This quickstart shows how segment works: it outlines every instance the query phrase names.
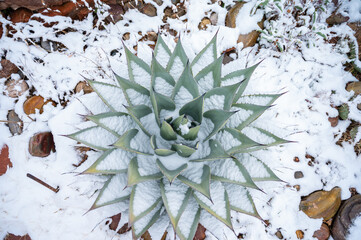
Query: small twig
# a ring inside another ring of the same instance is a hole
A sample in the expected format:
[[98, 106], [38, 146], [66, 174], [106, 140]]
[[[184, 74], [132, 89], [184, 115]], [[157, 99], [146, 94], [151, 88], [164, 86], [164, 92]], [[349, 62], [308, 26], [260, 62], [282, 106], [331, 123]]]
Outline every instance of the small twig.
[[56, 193], [60, 190], [58, 185], [57, 188], [55, 188], [49, 185], [43, 181], [32, 175], [28, 173], [27, 172], [27, 177], [28, 177], [33, 180], [44, 186], [52, 191]]

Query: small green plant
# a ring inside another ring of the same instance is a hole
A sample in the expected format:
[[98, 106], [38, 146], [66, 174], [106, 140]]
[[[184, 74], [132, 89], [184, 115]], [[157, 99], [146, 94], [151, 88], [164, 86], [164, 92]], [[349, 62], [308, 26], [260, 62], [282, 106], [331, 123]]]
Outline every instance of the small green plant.
[[150, 228], [156, 221], [169, 222], [180, 239], [193, 239], [198, 225], [204, 215], [209, 213], [214, 216], [214, 221], [219, 220], [232, 230], [231, 210], [259, 217], [248, 188], [258, 189], [255, 181], [276, 181], [280, 179], [268, 167], [249, 152], [288, 142], [253, 124], [255, 120], [266, 111], [281, 94], [251, 95], [243, 94], [257, 65], [244, 69], [238, 69], [222, 77], [221, 73], [223, 55], [217, 58], [216, 37], [190, 62], [179, 40], [172, 53], [159, 35], [150, 66], [133, 54], [125, 47], [129, 78], [126, 79], [114, 73], [116, 81], [112, 84], [89, 80], [87, 81], [107, 106], [102, 114], [86, 116], [88, 120], [94, 123], [92, 127], [87, 128], [70, 135], [69, 137], [103, 153], [83, 174], [101, 174], [109, 177], [99, 194], [91, 209], [121, 202], [128, 204], [129, 220], [135, 240]]

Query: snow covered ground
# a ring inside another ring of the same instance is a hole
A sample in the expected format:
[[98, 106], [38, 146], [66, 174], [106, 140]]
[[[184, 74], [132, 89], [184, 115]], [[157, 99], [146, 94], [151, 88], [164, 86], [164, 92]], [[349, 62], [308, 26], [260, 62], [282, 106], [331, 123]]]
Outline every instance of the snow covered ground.
[[[350, 61], [347, 55], [349, 48], [345, 40], [335, 45], [326, 41], [335, 36], [352, 38], [352, 31], [345, 23], [328, 28], [325, 21], [335, 8], [333, 3], [324, 4], [325, 11], [321, 11], [310, 1], [288, 5], [286, 1], [271, 1], [264, 10], [267, 16], [278, 15], [276, 20], [267, 20], [265, 24], [266, 29], [261, 35], [260, 45], [244, 49], [237, 42], [239, 33], [250, 30], [246, 28], [236, 29], [225, 27], [224, 21], [227, 9], [210, 1], [186, 0], [187, 14], [177, 19], [168, 19], [169, 28], [176, 30], [190, 59], [194, 57], [211, 39], [218, 30], [217, 43], [220, 51], [235, 47], [239, 59], [224, 65], [225, 72], [239, 65], [246, 67], [262, 61], [251, 79], [248, 91], [263, 93], [286, 93], [260, 118], [260, 124], [268, 124], [271, 119], [275, 131], [283, 137], [295, 142], [257, 152], [257, 156], [267, 163], [284, 183], [263, 183], [258, 185], [265, 193], [252, 191], [259, 214], [270, 223], [267, 227], [261, 220], [240, 214], [234, 214], [233, 221], [236, 234], [242, 233], [246, 239], [279, 239], [274, 235], [279, 229], [286, 239], [297, 239], [295, 230], [303, 230], [305, 239], [312, 239], [313, 232], [320, 228], [322, 220], [309, 218], [299, 210], [300, 198], [318, 190], [329, 190], [336, 186], [342, 187], [342, 200], [350, 197], [349, 187], [361, 192], [361, 159], [354, 151], [354, 146], [361, 138], [361, 131], [357, 134], [353, 143], [343, 142], [342, 147], [335, 144], [352, 121], [361, 122], [361, 114], [357, 107], [361, 100], [360, 96], [352, 98], [353, 93], [345, 90], [346, 83], [358, 80], [344, 69], [344, 64]], [[142, 37], [138, 32], [158, 31], [161, 25], [164, 7], [172, 5], [170, 0], [165, 0], [161, 6], [157, 6], [158, 17], [149, 17], [136, 10], [127, 11], [120, 22], [106, 25], [104, 30], [93, 29], [93, 15], [81, 22], [62, 17], [47, 18], [51, 21], [59, 21], [54, 27], [44, 28], [40, 22], [32, 20], [28, 23], [20, 23], [14, 27], [17, 31], [12, 38], [4, 37], [0, 38], [0, 54], [22, 68], [29, 86], [35, 88], [35, 94], [59, 103], [67, 102], [67, 107], [47, 105], [42, 113], [37, 112], [29, 117], [23, 112], [23, 103], [29, 95], [29, 91], [17, 99], [9, 98], [6, 94], [0, 95], [0, 120], [6, 120], [8, 111], [14, 109], [25, 124], [22, 135], [12, 136], [6, 124], [0, 124], [0, 146], [7, 144], [10, 150], [10, 157], [13, 167], [0, 177], [0, 240], [9, 232], [19, 235], [29, 234], [33, 240], [55, 239], [131, 239], [131, 232], [119, 235], [109, 229], [106, 223], [109, 217], [125, 209], [122, 205], [109, 206], [86, 213], [95, 200], [94, 191], [100, 188], [105, 179], [98, 177], [77, 175], [90, 165], [97, 154], [91, 152], [88, 160], [79, 168], [73, 167], [81, 160], [74, 148], [75, 142], [61, 135], [76, 131], [75, 124], [80, 122], [85, 106], [93, 104], [95, 94], [72, 94], [77, 82], [84, 80], [82, 76], [110, 81], [112, 77], [111, 68], [120, 73], [126, 71], [123, 43], [131, 50], [137, 45], [137, 55], [150, 64], [152, 49], [147, 45], [155, 43], [150, 41], [139, 41]], [[29, 139], [36, 133], [50, 130], [53, 134], [57, 151], [46, 158], [32, 157], [28, 151]], [[361, 20], [361, 7], [358, 0], [344, 2], [340, 9], [354, 21]], [[348, 102], [350, 110], [349, 119], [340, 122], [332, 128], [327, 118], [338, 116], [338, 111], [334, 107]], [[39, 45], [31, 42], [40, 38], [61, 43], [66, 47], [63, 51], [46, 51]], [[199, 30], [198, 25], [205, 14], [218, 13], [217, 25], [209, 25], [206, 30]], [[26, 177], [27, 172], [37, 176], [52, 186], [60, 186], [60, 192], [54, 193]], [[288, 9], [293, 9], [298, 4], [304, 7], [303, 26], [298, 26]], [[236, 239], [235, 234], [221, 224], [212, 229], [225, 239]], [[165, 31], [159, 30], [168, 45], [175, 47], [174, 37]], [[236, 20], [254, 27], [259, 19], [255, 17]], [[294, 171], [303, 171], [304, 178], [295, 179]], [[313, 156], [316, 161], [309, 167], [307, 155]], [[162, 231], [164, 226], [160, 224], [153, 227], [151, 231]], [[75, 30], [64, 34], [58, 33], [67, 27]], [[122, 37], [129, 31], [130, 39], [123, 42]], [[0, 93], [5, 89], [4, 81], [0, 81]], [[234, 4], [228, 0], [223, 2], [226, 6]], [[120, 227], [128, 220], [122, 217]], [[215, 239], [209, 232], [206, 239]], [[300, 191], [295, 190], [294, 185], [300, 185]], [[0, 18], [1, 23], [7, 23], [6, 19]], [[294, 161], [295, 156], [299, 158], [299, 162]]]

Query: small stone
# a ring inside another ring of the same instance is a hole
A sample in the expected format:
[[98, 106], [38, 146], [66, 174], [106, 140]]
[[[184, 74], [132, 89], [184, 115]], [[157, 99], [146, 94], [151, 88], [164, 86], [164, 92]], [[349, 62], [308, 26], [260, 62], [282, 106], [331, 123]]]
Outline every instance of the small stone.
[[357, 81], [359, 82], [352, 82], [347, 84], [346, 89], [346, 90], [350, 92], [350, 91], [354, 91], [354, 94], [357, 95], [361, 94], [361, 82]]
[[319, 191], [312, 193], [306, 197], [300, 203], [299, 208], [307, 215], [311, 218], [317, 219], [322, 217], [324, 220], [328, 220], [334, 216], [339, 208], [341, 203], [341, 190], [338, 186], [329, 191]]
[[29, 89], [29, 88], [25, 80], [21, 79], [16, 80], [14, 79], [10, 79], [4, 84], [6, 85], [5, 90], [5, 94], [10, 97], [12, 98], [16, 98], [20, 96], [26, 91]]
[[0, 150], [0, 176], [6, 173], [7, 169], [12, 167], [12, 164], [9, 157], [9, 149], [7, 145], [5, 143]]
[[153, 2], [154, 2], [159, 6], [161, 6], [163, 4], [163, 0], [153, 0]]
[[339, 117], [338, 116], [336, 117], [329, 117], [328, 119], [329, 123], [330, 121], [331, 127], [336, 127], [338, 125]]
[[55, 152], [55, 147], [52, 133], [50, 132], [44, 132], [36, 134], [34, 136], [30, 138], [29, 145], [29, 152], [32, 156], [41, 157], [46, 157], [51, 154], [50, 153], [51, 151]]
[[10, 20], [14, 23], [24, 22], [28, 22], [33, 14], [29, 9], [23, 8], [19, 8], [13, 12], [10, 13]]
[[141, 12], [146, 15], [152, 17], [157, 16], [157, 10], [152, 4], [148, 3], [147, 3], [140, 9], [140, 13]]
[[43, 97], [41, 96], [34, 96], [29, 98], [24, 102], [23, 107], [24, 113], [28, 115], [33, 114], [37, 111], [36, 110], [37, 108], [40, 112], [40, 110], [44, 104], [45, 102]]
[[294, 178], [297, 179], [303, 178], [304, 176], [302, 171], [296, 171], [294, 174]]
[[318, 230], [314, 232], [313, 237], [318, 239], [319, 240], [327, 240], [330, 236], [330, 231], [328, 226], [326, 225], [328, 224], [322, 223], [321, 228]]
[[130, 34], [131, 33], [127, 32], [123, 35], [122, 39], [125, 41], [130, 39]]
[[153, 42], [157, 41], [158, 36], [156, 32], [152, 31], [148, 32], [147, 33], [147, 40], [151, 41], [155, 41]]
[[298, 157], [294, 157], [293, 161], [294, 159], [294, 162], [299, 162], [300, 161]]
[[31, 240], [30, 236], [27, 234], [23, 236], [20, 236], [9, 233], [9, 234], [6, 235], [4, 239], [5, 240]]
[[91, 86], [86, 82], [84, 81], [79, 82], [76, 86], [75, 89], [76, 94], [77, 93], [80, 93], [82, 90], [84, 94], [87, 94], [93, 92], [93, 90]]
[[11, 76], [11, 74], [16, 73], [19, 71], [19, 70], [16, 65], [11, 62], [11, 61], [4, 59], [2, 59], [1, 62], [0, 78], [7, 78]]
[[357, 109], [360, 110], [361, 110], [361, 103], [357, 104]]
[[206, 231], [206, 227], [205, 229], [201, 224], [198, 224], [198, 226], [193, 240], [204, 240], [206, 236], [205, 231]]
[[212, 12], [210, 16], [210, 20], [212, 25], [217, 25], [218, 21], [218, 13], [214, 12]]
[[298, 191], [300, 191], [300, 185], [294, 185], [293, 187]]
[[[246, 2], [237, 2], [228, 12], [226, 16], [226, 26], [233, 28], [236, 28], [236, 21], [238, 13], [245, 3]], [[244, 48], [253, 46], [255, 45], [260, 34], [260, 32], [255, 30], [247, 34], [240, 34], [238, 39], [237, 42], [238, 43], [242, 42]], [[259, 23], [258, 21], [258, 25], [262, 30], [264, 27], [264, 19], [265, 21], [264, 17]]]
[[204, 30], [207, 29], [207, 25], [210, 25], [211, 23], [210, 19], [206, 17], [202, 19], [198, 26], [198, 27], [200, 30]]
[[297, 239], [303, 239], [304, 238], [304, 234], [302, 230], [298, 230], [297, 229], [296, 234]]
[[49, 7], [55, 5], [60, 5], [64, 3], [65, 2], [72, 1], [70, 0], [1, 0], [0, 3], [0, 10], [3, 10], [9, 8], [16, 9], [20, 7], [23, 7], [27, 8], [31, 10], [37, 10], [45, 7]]
[[353, 222], [361, 213], [361, 195], [355, 195], [344, 202], [339, 210], [337, 214], [334, 218], [333, 224], [331, 230], [332, 237], [336, 240], [345, 240], [347, 239], [347, 235], [351, 226]]
[[281, 232], [280, 231], [279, 229], [275, 234], [276, 235], [278, 239], [283, 239], [283, 236]]
[[113, 24], [123, 19], [123, 16], [125, 12], [123, 7], [121, 5], [117, 4], [111, 4], [109, 5], [110, 9], [107, 11], [109, 12], [109, 16], [107, 16], [105, 20], [108, 22], [112, 22]]
[[40, 44], [40, 46], [44, 49], [49, 52], [53, 52], [57, 50], [58, 48], [58, 44], [55, 42], [48, 40], [44, 41], [44, 40], [42, 37]]
[[10, 110], [8, 113], [7, 118], [8, 122], [7, 124], [12, 135], [19, 135], [22, 133], [23, 129], [23, 123], [21, 119], [19, 117], [14, 110]]
[[92, 7], [94, 7], [94, 0], [77, 0], [76, 2], [70, 1], [58, 6], [52, 6], [54, 7], [40, 9], [39, 11], [42, 15], [49, 16], [67, 16], [73, 19], [74, 20], [83, 20], [88, 15], [91, 10]]

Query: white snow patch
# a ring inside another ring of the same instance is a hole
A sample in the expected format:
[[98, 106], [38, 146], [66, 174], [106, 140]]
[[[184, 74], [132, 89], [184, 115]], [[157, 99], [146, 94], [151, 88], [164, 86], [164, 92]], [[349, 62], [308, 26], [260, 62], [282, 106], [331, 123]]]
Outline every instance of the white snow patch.
[[94, 83], [95, 87], [100, 94], [105, 100], [112, 107], [117, 111], [122, 112], [126, 112], [126, 108], [122, 105], [127, 104], [122, 90], [121, 88], [113, 86], [100, 84]]
[[199, 79], [198, 83], [200, 94], [202, 94], [209, 91], [209, 90], [213, 89], [214, 81], [213, 75], [213, 71], [210, 71], [208, 74], [203, 77]]
[[238, 99], [237, 103], [252, 104], [265, 106], [270, 104], [269, 103], [273, 100], [271, 99], [273, 98], [269, 97], [254, 95], [250, 95], [246, 96], [242, 96]]
[[258, 9], [257, 9], [256, 13], [252, 15], [251, 12], [252, 10], [255, 6], [255, 1], [251, 1], [249, 2], [244, 4], [240, 10], [239, 11], [236, 18], [236, 25], [239, 32], [239, 34], [247, 34], [254, 30], [261, 30], [257, 23], [261, 21], [264, 16], [264, 10]]
[[134, 79], [135, 82], [144, 87], [147, 89], [150, 89], [151, 81], [151, 76], [148, 72], [133, 61], [131, 61], [131, 66]]
[[275, 142], [275, 139], [271, 137], [266, 135], [261, 132], [256, 128], [250, 127], [244, 127], [241, 132], [253, 140], [261, 144], [270, 144]]
[[248, 193], [246, 188], [238, 185], [232, 184], [228, 184], [224, 183], [224, 185], [227, 191], [229, 199], [230, 205], [231, 205], [238, 208], [243, 210], [249, 213], [254, 213], [253, 207], [251, 202], [248, 197], [247, 193]]
[[159, 168], [158, 168], [155, 160], [153, 157], [144, 155], [139, 155], [137, 156], [138, 160], [138, 166], [139, 174], [142, 176], [152, 175], [160, 172]]
[[193, 96], [192, 95], [185, 87], [181, 86], [179, 90], [174, 99], [174, 101], [177, 107], [181, 107], [185, 105], [187, 103], [193, 100]]
[[350, 240], [359, 240], [361, 236], [361, 214], [354, 219], [353, 223], [349, 229], [349, 234], [347, 235], [347, 239]]
[[128, 165], [131, 158], [135, 155], [127, 151], [120, 149], [115, 149], [102, 160], [96, 167], [97, 170], [121, 170], [128, 169]]
[[193, 162], [192, 167], [188, 167], [181, 175], [193, 182], [197, 184], [200, 184], [202, 179], [203, 169], [203, 163], [194, 163]]
[[222, 109], [224, 108], [225, 100], [225, 96], [223, 95], [212, 95], [211, 97], [205, 98], [204, 103], [204, 112], [205, 112], [212, 109]]
[[225, 150], [229, 150], [230, 148], [238, 146], [242, 144], [243, 143], [236, 138], [230, 133], [226, 131], [220, 131], [217, 135], [216, 137], [219, 142], [221, 143]]
[[233, 108], [230, 110], [237, 110], [237, 112], [230, 117], [226, 124], [226, 126], [230, 128], [234, 128], [238, 127], [241, 123], [250, 117], [253, 113], [254, 112], [250, 110], [246, 110], [241, 108]]
[[165, 188], [165, 195], [167, 199], [170, 212], [175, 217], [177, 217], [179, 211], [181, 206], [182, 205], [185, 198], [185, 195], [189, 187], [178, 180], [177, 179], [170, 184], [169, 183], [165, 178], [163, 180]]
[[124, 115], [122, 116], [115, 116], [103, 118], [102, 117], [99, 121], [99, 123], [102, 124], [112, 130], [113, 130], [120, 135], [121, 135], [126, 131], [130, 129], [135, 127], [134, 121], [132, 120], [130, 116]]
[[199, 206], [195, 199], [192, 197], [191, 196], [186, 207], [184, 211], [179, 220], [178, 225], [179, 228], [181, 233], [188, 239], [189, 237], [190, 231], [193, 226], [194, 219], [196, 215], [199, 208]]
[[126, 92], [129, 98], [131, 103], [134, 105], [140, 105], [144, 104], [145, 105], [150, 106], [150, 100], [149, 96], [142, 94], [138, 92], [133, 89], [127, 89]]
[[203, 195], [196, 191], [195, 192], [196, 196], [204, 203], [213, 211], [222, 218], [225, 219], [227, 218], [226, 204], [225, 197], [225, 190], [222, 184], [223, 183], [221, 183], [217, 181], [213, 181], [215, 182], [211, 182], [210, 189], [211, 196], [212, 202], [206, 197]]
[[145, 181], [147, 182], [143, 182], [136, 185], [135, 190], [133, 204], [133, 213], [136, 217], [145, 211], [155, 203], [161, 196], [160, 192], [159, 183], [156, 181]]
[[234, 161], [235, 160], [229, 159], [220, 159], [222, 160], [213, 161], [209, 164], [211, 168], [211, 173], [216, 176], [222, 177], [228, 179], [232, 181], [241, 182], [246, 182], [246, 180], [242, 173]]
[[198, 60], [197, 63], [196, 61], [192, 67], [192, 70], [195, 77], [202, 69], [203, 69], [210, 64], [216, 60], [216, 56], [213, 54], [213, 50], [214, 44], [211, 44], [201, 56]]
[[183, 63], [180, 58], [181, 57], [177, 57], [179, 56], [175, 57], [174, 61], [170, 69], [170, 74], [176, 82], [180, 79], [179, 78], [184, 70], [185, 67]]
[[157, 49], [157, 53], [156, 56], [155, 56], [160, 65], [164, 67], [165, 69], [169, 61], [170, 57], [170, 56], [163, 46], [160, 44], [159, 44]]
[[156, 77], [155, 81], [155, 85], [154, 87], [156, 92], [164, 95], [170, 97], [172, 93], [173, 89], [173, 86], [167, 82], [167, 81], [160, 77]]
[[118, 174], [113, 176], [107, 187], [103, 192], [101, 196], [98, 200], [97, 205], [101, 205], [115, 200], [116, 199], [130, 195], [131, 191], [131, 187], [124, 188], [127, 186], [127, 175], [125, 174]]
[[104, 148], [109, 148], [109, 146], [117, 141], [117, 137], [103, 128], [99, 127], [93, 127], [93, 128], [86, 131], [80, 133], [76, 135], [76, 139], [82, 142], [86, 142], [95, 146], [101, 147]]
[[253, 156], [249, 154], [240, 154], [237, 158], [243, 165], [246, 169], [252, 178], [266, 178], [270, 177], [270, 175], [267, 170], [264, 166], [262, 162]]

